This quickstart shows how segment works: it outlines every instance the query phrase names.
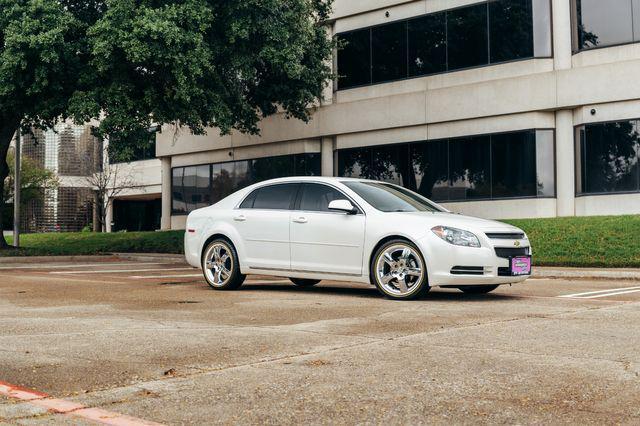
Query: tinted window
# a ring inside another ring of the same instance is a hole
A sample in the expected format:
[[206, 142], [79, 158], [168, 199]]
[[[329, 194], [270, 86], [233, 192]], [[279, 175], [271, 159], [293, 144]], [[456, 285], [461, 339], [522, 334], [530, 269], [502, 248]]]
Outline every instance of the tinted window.
[[342, 45], [338, 53], [338, 72], [339, 76], [338, 85], [342, 89], [371, 83], [371, 61], [370, 38], [370, 29], [365, 29], [342, 34], [338, 38]]
[[373, 83], [381, 82], [399, 79], [407, 77], [407, 49], [406, 22], [400, 22], [392, 24], [386, 25], [373, 28], [371, 33], [372, 47], [372, 67]]
[[492, 196], [498, 198], [536, 196], [537, 192], [536, 179], [536, 147], [535, 132], [530, 132], [495, 135], [491, 137], [492, 164]]
[[235, 165], [232, 161], [227, 163], [221, 163], [212, 165], [211, 187], [212, 187], [212, 199], [216, 201], [221, 200], [235, 191], [238, 186], [236, 181], [235, 170]]
[[639, 164], [638, 154], [640, 146], [637, 121], [623, 121], [612, 123], [595, 124], [585, 126], [580, 148], [581, 154], [579, 159], [581, 168], [581, 188], [584, 193], [599, 193], [635, 191], [639, 190]]
[[490, 140], [488, 136], [464, 138], [451, 140], [449, 144], [450, 168], [450, 177], [452, 184], [450, 191], [450, 198], [453, 200], [459, 200], [485, 198], [491, 198], [490, 167]]
[[265, 209], [286, 210], [290, 209], [292, 203], [297, 192], [299, 185], [297, 184], [284, 184], [280, 185], [272, 185], [257, 189], [253, 205], [253, 209]]
[[310, 211], [329, 212], [328, 206], [330, 202], [334, 200], [347, 199], [346, 196], [330, 186], [318, 184], [303, 184], [299, 209], [306, 211]]
[[490, 59], [492, 63], [512, 60], [529, 57], [533, 56], [533, 22], [531, 0], [498, 0], [489, 3], [490, 31]]
[[344, 177], [348, 177], [372, 179], [376, 179], [377, 171], [372, 169], [372, 148], [356, 148], [354, 149], [348, 149], [339, 151], [338, 158], [338, 175]]
[[293, 166], [294, 162], [292, 156], [279, 156], [275, 157], [268, 157], [251, 160], [250, 171], [253, 181], [254, 182], [259, 182], [265, 180], [281, 177], [286, 177], [293, 176]]
[[412, 145], [411, 150], [411, 162], [415, 179], [415, 186], [409, 188], [415, 190], [422, 195], [430, 199], [438, 201], [449, 199], [448, 158], [448, 141], [431, 141]]
[[408, 34], [409, 76], [416, 76], [437, 73], [446, 71], [446, 13], [437, 13], [408, 21]]
[[176, 168], [172, 170], [172, 210], [178, 214], [187, 212], [187, 207], [183, 195], [183, 178], [184, 168]]
[[447, 12], [448, 65], [448, 69], [452, 70], [487, 64], [488, 62], [488, 42], [487, 19], [487, 4], [483, 3], [478, 5], [456, 9]]
[[631, 0], [577, 0], [576, 6], [578, 18], [578, 36], [579, 48], [585, 48], [618, 44], [629, 42], [633, 41], [633, 24]]
[[554, 130], [536, 130], [536, 174], [537, 196], [555, 197], [555, 159]]
[[365, 182], [353, 181], [343, 183], [365, 200], [368, 204], [377, 209], [386, 212], [404, 212], [427, 211], [440, 211], [438, 208], [419, 195], [414, 193], [399, 186], [375, 182]]

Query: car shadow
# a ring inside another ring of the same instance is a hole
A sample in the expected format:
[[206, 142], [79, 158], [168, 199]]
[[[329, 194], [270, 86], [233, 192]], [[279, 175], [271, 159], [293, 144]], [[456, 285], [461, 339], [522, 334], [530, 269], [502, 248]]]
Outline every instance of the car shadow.
[[[240, 287], [239, 291], [270, 291], [292, 293], [302, 293], [325, 294], [331, 295], [381, 299], [387, 299], [373, 287], [363, 286], [356, 286], [348, 284], [344, 286], [329, 284], [322, 284], [318, 286], [310, 287], [298, 287], [292, 284], [276, 284], [263, 283], [259, 284], [246, 284]], [[455, 289], [444, 289], [436, 288], [416, 299], [412, 302], [421, 301], [456, 302], [474, 302], [503, 301], [516, 300], [521, 299], [516, 295], [494, 293], [477, 295], [467, 294]]]

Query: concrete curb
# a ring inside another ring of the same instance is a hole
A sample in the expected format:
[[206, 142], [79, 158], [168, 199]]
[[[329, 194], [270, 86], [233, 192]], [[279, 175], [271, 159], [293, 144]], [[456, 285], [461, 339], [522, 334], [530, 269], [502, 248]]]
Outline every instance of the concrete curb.
[[601, 268], [573, 268], [551, 267], [533, 267], [533, 278], [572, 278], [608, 280], [636, 280], [640, 281], [640, 269], [626, 268], [611, 269]]
[[97, 262], [120, 261], [124, 260], [129, 261], [151, 262], [172, 263], [185, 263], [184, 255], [156, 253], [158, 254], [146, 253], [113, 253], [106, 255], [92, 255], [70, 256], [28, 256], [0, 257], [0, 264], [18, 264], [49, 263], [54, 263], [58, 262], [62, 263], [85, 262]]

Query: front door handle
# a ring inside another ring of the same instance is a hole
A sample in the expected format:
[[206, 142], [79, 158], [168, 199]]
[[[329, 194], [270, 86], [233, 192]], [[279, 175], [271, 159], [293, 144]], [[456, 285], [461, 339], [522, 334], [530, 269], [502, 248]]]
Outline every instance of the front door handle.
[[240, 215], [235, 217], [234, 216], [234, 220], [240, 222], [246, 221], [246, 216], [244, 215]]
[[300, 224], [307, 223], [307, 219], [304, 217], [293, 218], [293, 222], [298, 223], [302, 223]]

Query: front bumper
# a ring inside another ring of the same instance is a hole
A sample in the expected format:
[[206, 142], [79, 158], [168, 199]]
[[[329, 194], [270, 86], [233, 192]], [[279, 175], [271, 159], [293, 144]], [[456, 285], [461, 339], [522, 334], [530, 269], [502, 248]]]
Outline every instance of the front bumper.
[[532, 275], [510, 276], [510, 255], [532, 255], [528, 240], [518, 240], [516, 248], [516, 241], [500, 241], [499, 246], [493, 244], [489, 241], [482, 241], [482, 247], [478, 248], [455, 246], [448, 243], [433, 235], [426, 235], [418, 244], [425, 258], [430, 286], [485, 285], [508, 284], [524, 281]]

